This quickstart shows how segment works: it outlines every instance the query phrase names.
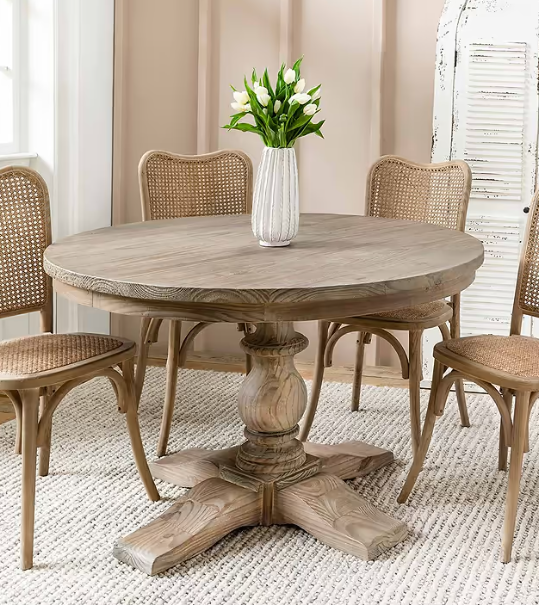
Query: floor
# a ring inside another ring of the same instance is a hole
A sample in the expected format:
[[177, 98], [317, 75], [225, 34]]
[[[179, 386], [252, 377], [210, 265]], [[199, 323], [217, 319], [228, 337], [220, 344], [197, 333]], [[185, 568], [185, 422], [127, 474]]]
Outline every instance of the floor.
[[[375, 561], [364, 562], [323, 545], [300, 530], [290, 527], [257, 528], [236, 532], [205, 553], [153, 579], [116, 561], [111, 554], [114, 541], [162, 512], [185, 490], [159, 483], [163, 501], [154, 505], [147, 501], [132, 462], [123, 418], [117, 413], [109, 384], [98, 379], [74, 392], [56, 412], [50, 477], [38, 479], [37, 491], [35, 568], [28, 572], [18, 571], [19, 537], [20, 458], [13, 454], [14, 423], [0, 426], [0, 561], [0, 604], [11, 605], [132, 605], [195, 604], [199, 605], [348, 604], [510, 604], [539, 604], [539, 518], [537, 514], [539, 462], [536, 448], [528, 454], [523, 477], [513, 564], [502, 565], [498, 558], [507, 475], [496, 471], [498, 421], [496, 409], [486, 396], [470, 395], [469, 402], [472, 429], [460, 429], [454, 400], [435, 430], [433, 448], [408, 506], [398, 506], [395, 501], [411, 457], [407, 423], [407, 390], [365, 387], [361, 412], [349, 413], [350, 385], [334, 383], [325, 385], [312, 439], [328, 443], [357, 438], [394, 450], [397, 462], [350, 485], [385, 511], [409, 523], [410, 537]], [[242, 428], [234, 408], [241, 375], [187, 370], [181, 374], [171, 451], [190, 446], [223, 447], [241, 440]], [[141, 404], [141, 424], [149, 458], [154, 457], [164, 390], [164, 371], [159, 368], [151, 368]], [[537, 441], [537, 430], [532, 430], [532, 444]]]

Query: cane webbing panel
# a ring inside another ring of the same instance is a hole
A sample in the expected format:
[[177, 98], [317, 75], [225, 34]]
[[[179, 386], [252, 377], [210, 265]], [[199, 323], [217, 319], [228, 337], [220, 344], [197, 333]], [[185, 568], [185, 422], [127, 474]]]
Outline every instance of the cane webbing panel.
[[204, 156], [180, 157], [162, 152], [155, 152], [148, 155], [141, 169], [146, 172], [149, 218], [153, 219], [166, 219], [197, 216], [244, 214], [249, 212], [251, 202], [249, 198], [252, 167], [247, 158], [231, 150], [214, 155]]
[[451, 162], [429, 166], [418, 165], [393, 156], [387, 156], [378, 161], [372, 168], [367, 195], [367, 210], [370, 216], [407, 220], [440, 225], [448, 228], [464, 230], [469, 197], [470, 181], [470, 171], [463, 162]]
[[61, 368], [77, 363], [90, 360], [95, 357], [114, 352], [125, 343], [112, 337], [87, 334], [41, 334], [41, 335], [26, 337], [0, 342], [0, 375], [30, 375]]
[[522, 266], [522, 273], [519, 293], [517, 293], [519, 307], [526, 313], [533, 315], [539, 315], [539, 202], [539, 191], [533, 201], [531, 208], [532, 213], [529, 219], [528, 228], [528, 240], [527, 245], [523, 253]]
[[417, 321], [433, 319], [438, 316], [443, 315], [451, 309], [444, 301], [436, 301], [434, 302], [421, 304], [408, 308], [389, 311], [367, 316], [367, 317], [372, 318], [388, 319], [404, 321]]
[[42, 268], [43, 253], [50, 240], [50, 227], [48, 194], [44, 183], [37, 173], [27, 168], [11, 168], [0, 170], [0, 316], [44, 307], [50, 295], [49, 282]]
[[502, 371], [519, 377], [532, 378], [539, 378], [539, 339], [516, 335], [510, 336], [481, 335], [446, 341], [441, 344], [453, 353], [492, 369]]

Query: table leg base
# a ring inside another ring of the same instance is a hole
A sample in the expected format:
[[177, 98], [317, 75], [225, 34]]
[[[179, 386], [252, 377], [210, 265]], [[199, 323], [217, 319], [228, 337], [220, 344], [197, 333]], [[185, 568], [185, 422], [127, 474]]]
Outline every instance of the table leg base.
[[[393, 461], [393, 453], [359, 442], [350, 442], [334, 446], [305, 444], [308, 460], [305, 467], [310, 470], [314, 455], [320, 459], [321, 472], [313, 476], [291, 475], [287, 480], [270, 483], [257, 479], [239, 486], [236, 478], [244, 475], [241, 471], [233, 472], [237, 447], [219, 451], [187, 450], [160, 460], [151, 465], [154, 476], [182, 486], [194, 485], [193, 489], [157, 519], [126, 537], [119, 540], [114, 549], [114, 557], [150, 575], [161, 572], [204, 551], [230, 532], [241, 527], [274, 524], [292, 524], [300, 527], [328, 545], [366, 560], [375, 558], [383, 551], [403, 540], [407, 533], [406, 525], [379, 511], [346, 485], [343, 479], [364, 475]], [[235, 482], [230, 482], [221, 477], [221, 473]]]
[[259, 525], [261, 495], [218, 478], [211, 478], [197, 485], [185, 496], [181, 498], [165, 513], [147, 525], [124, 538], [120, 539], [114, 547], [113, 554], [116, 558], [150, 575], [154, 575], [163, 571], [206, 550], [229, 533], [241, 527]]
[[[225, 466], [234, 466], [236, 456], [239, 446], [220, 450], [192, 449], [182, 451], [157, 460], [149, 464], [153, 477], [183, 487], [192, 487], [207, 479], [220, 476], [220, 467]], [[350, 479], [363, 476], [393, 462], [394, 457], [392, 452], [358, 441], [352, 441], [333, 445], [317, 444], [308, 442], [304, 444], [305, 451], [308, 455], [315, 456], [321, 459], [321, 471], [326, 473], [333, 474], [343, 479]]]

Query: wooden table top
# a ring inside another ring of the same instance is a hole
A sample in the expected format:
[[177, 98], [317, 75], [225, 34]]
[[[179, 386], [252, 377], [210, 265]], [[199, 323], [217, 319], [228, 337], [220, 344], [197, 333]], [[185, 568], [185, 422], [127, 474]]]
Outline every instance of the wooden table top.
[[483, 262], [483, 246], [479, 240], [466, 234], [436, 226], [410, 222], [357, 216], [322, 214], [305, 214], [301, 216], [299, 236], [287, 248], [264, 248], [259, 246], [251, 232], [249, 216], [198, 217], [130, 224], [77, 234], [52, 245], [45, 251], [45, 269], [67, 293], [71, 289], [99, 294], [86, 301], [79, 296], [79, 302], [110, 310], [113, 301], [147, 301], [124, 312], [138, 314], [143, 307], [151, 314], [156, 306], [185, 309], [194, 305], [248, 309], [265, 321], [281, 319], [319, 319], [346, 315], [353, 306], [357, 314], [391, 309], [434, 300], [460, 291], [472, 283], [477, 269]]

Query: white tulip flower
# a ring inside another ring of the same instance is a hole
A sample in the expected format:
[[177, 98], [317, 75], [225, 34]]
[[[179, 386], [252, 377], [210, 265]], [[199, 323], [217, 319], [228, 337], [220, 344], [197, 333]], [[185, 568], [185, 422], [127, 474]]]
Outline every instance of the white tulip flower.
[[[269, 94], [265, 93], [261, 93], [257, 92], [257, 98], [259, 102], [263, 107], [267, 106], [271, 98]], [[257, 89], [260, 90], [260, 89], [261, 88]]]
[[275, 114], [278, 113], [279, 109], [280, 109], [282, 104], [280, 100], [276, 100], [274, 104], [274, 112]]
[[313, 103], [306, 105], [303, 110], [303, 113], [308, 116], [310, 116], [314, 115], [317, 111], [318, 110], [317, 106]]
[[233, 96], [236, 102], [241, 105], [244, 105], [248, 103], [249, 99], [248, 93], [245, 91], [239, 92], [241, 91], [234, 91]]
[[292, 95], [289, 100], [289, 103], [292, 104], [295, 102], [297, 102], [302, 105], [303, 105], [307, 103], [311, 100], [311, 96], [309, 94], [305, 93], [297, 93], [299, 94]]
[[253, 90], [254, 90], [260, 86], [260, 85], [259, 81], [253, 81], [252, 86]]
[[234, 103], [231, 103], [231, 106], [235, 111], [240, 112], [245, 112], [250, 111], [251, 107], [250, 108], [250, 104], [244, 104], [236, 102], [232, 102]]
[[319, 89], [312, 95], [312, 100], [314, 101], [320, 98], [321, 96], [321, 88], [317, 88]]
[[284, 76], [284, 80], [286, 84], [290, 84], [296, 80], [296, 73], [293, 69], [289, 69], [285, 72]]
[[259, 86], [253, 89], [256, 95], [264, 94], [268, 94], [268, 89], [263, 86]]
[[305, 79], [301, 78], [297, 83], [294, 88], [294, 92], [297, 93], [302, 93], [305, 88]]

